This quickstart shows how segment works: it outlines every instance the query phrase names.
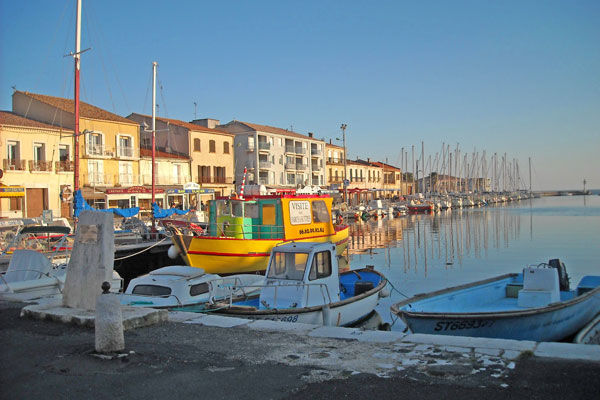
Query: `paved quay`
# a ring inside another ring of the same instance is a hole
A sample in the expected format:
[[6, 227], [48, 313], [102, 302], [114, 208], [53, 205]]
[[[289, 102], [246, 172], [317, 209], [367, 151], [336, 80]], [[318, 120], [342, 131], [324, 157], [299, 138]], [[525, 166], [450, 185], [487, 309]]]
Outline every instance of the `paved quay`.
[[600, 346], [419, 335], [273, 322], [174, 312], [169, 314], [169, 321], [125, 331], [126, 352], [107, 360], [94, 355], [94, 330], [85, 327], [19, 317], [24, 303], [0, 301], [0, 336], [3, 371], [0, 375], [0, 398], [89, 398], [93, 399], [120, 398], [302, 399], [364, 398], [397, 399], [436, 399], [452, 397], [497, 399], [512, 398], [542, 399], [596, 399], [600, 391]]

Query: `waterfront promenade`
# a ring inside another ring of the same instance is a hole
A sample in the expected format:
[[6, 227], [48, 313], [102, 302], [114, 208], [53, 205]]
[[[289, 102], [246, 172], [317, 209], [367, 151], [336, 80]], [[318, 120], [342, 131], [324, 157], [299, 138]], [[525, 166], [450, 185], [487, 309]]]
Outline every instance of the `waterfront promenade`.
[[109, 398], [146, 399], [156, 398], [265, 399], [322, 399], [352, 398], [405, 399], [480, 398], [575, 399], [594, 398], [600, 391], [600, 346], [592, 346], [414, 335], [404, 335], [399, 332], [359, 331], [350, 329], [276, 323], [268, 321], [253, 322], [230, 318], [184, 313], [170, 313], [170, 322], [125, 332], [126, 351], [123, 356], [108, 360], [93, 356], [94, 330], [51, 322], [19, 318], [21, 303], [0, 302], [0, 339], [3, 345], [1, 361], [4, 368], [0, 378], [2, 398], [76, 398], [99, 399]]

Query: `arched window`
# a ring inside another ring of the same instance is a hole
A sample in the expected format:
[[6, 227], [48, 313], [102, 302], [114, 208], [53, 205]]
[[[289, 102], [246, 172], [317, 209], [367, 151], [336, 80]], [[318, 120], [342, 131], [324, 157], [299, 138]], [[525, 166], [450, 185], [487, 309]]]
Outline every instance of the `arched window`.
[[214, 140], [210, 140], [209, 143], [209, 152], [211, 153], [215, 153], [216, 151], [215, 141]]
[[229, 142], [224, 142], [223, 145], [223, 153], [225, 154], [229, 154], [230, 151]]
[[201, 151], [201, 143], [199, 138], [195, 138], [193, 143], [193, 147], [194, 151], [199, 152]]

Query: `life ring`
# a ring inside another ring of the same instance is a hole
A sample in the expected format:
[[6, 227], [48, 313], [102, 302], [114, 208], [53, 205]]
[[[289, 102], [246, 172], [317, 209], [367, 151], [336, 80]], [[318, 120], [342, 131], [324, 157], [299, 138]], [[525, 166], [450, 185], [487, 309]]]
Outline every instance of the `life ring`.
[[61, 198], [63, 202], [70, 202], [73, 198], [73, 192], [71, 188], [67, 186], [63, 188], [60, 194], [60, 198]]

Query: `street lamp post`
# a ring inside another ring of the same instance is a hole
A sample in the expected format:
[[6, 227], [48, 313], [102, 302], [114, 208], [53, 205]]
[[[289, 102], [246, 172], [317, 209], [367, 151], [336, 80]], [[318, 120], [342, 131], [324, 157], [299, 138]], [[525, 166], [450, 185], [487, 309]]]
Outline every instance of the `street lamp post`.
[[347, 178], [347, 159], [346, 146], [345, 131], [347, 127], [347, 124], [342, 123], [340, 128], [341, 128], [343, 134], [342, 139], [343, 137], [344, 158], [344, 179], [343, 183], [344, 187], [344, 202], [348, 204], [347, 183], [348, 183]]

